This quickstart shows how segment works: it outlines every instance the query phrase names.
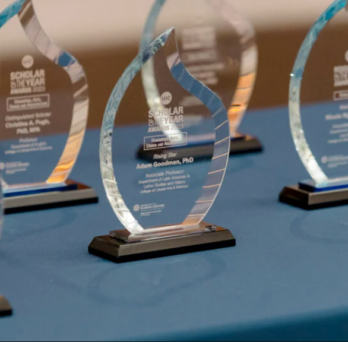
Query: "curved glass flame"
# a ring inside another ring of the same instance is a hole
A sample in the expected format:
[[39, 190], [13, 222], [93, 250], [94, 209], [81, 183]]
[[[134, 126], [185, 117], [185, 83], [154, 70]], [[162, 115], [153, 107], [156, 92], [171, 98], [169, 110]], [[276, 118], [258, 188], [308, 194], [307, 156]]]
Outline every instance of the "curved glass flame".
[[[202, 101], [209, 110], [214, 119], [215, 135], [215, 142], [214, 153], [205, 185], [201, 190], [201, 194], [181, 226], [194, 226], [199, 225], [211, 208], [216, 199], [224, 179], [229, 159], [230, 143], [229, 124], [227, 112], [221, 100], [208, 88], [192, 77], [181, 62], [177, 48], [174, 29], [170, 29], [158, 38], [146, 49], [142, 50], [126, 70], [113, 91], [105, 112], [102, 129], [100, 147], [101, 170], [104, 186], [110, 203], [116, 215], [125, 228], [133, 234], [141, 234], [144, 230], [127, 206], [120, 191], [114, 171], [112, 151], [112, 145], [115, 119], [123, 98], [128, 88], [141, 69], [160, 49], [165, 48], [166, 62], [172, 76], [181, 87]], [[175, 46], [175, 52], [170, 48]], [[175, 44], [169, 44], [174, 40]], [[170, 228], [170, 223], [166, 228]]]
[[10, 19], [17, 15], [28, 38], [36, 49], [42, 54], [57, 65], [63, 68], [70, 78], [73, 88], [74, 107], [73, 109], [71, 126], [67, 143], [57, 165], [49, 177], [46, 181], [49, 184], [56, 184], [64, 183], [68, 178], [74, 166], [82, 146], [87, 125], [89, 106], [89, 99], [87, 79], [83, 68], [73, 56], [56, 46], [45, 33], [42, 28], [35, 13], [32, 0], [18, 0], [4, 10], [0, 15], [0, 28], [4, 26]]
[[[256, 43], [254, 28], [248, 20], [228, 3], [224, 0], [204, 0], [209, 3], [219, 16], [231, 25], [236, 31], [238, 35], [240, 44], [242, 47], [242, 53], [239, 78], [233, 99], [228, 109], [228, 113], [230, 126], [231, 136], [235, 136], [249, 104], [253, 91], [257, 75], [258, 57], [258, 49]], [[154, 70], [154, 65], [150, 62], [143, 68], [142, 73], [144, 88], [150, 108], [155, 108], [160, 105], [159, 94], [157, 87]], [[146, 49], [153, 39], [157, 21], [164, 7], [168, 0], [157, 0], [152, 8], [146, 23], [141, 43], [140, 50]]]
[[331, 19], [339, 12], [347, 6], [347, 0], [335, 0], [329, 7], [320, 17], [312, 27], [305, 39], [298, 54], [291, 76], [289, 99], [290, 125], [293, 138], [297, 151], [302, 161], [308, 172], [314, 181], [319, 184], [323, 184], [327, 183], [329, 179], [320, 166], [313, 154], [306, 138], [301, 117], [301, 88], [303, 76], [309, 56], [313, 47], [317, 40], [319, 35]]

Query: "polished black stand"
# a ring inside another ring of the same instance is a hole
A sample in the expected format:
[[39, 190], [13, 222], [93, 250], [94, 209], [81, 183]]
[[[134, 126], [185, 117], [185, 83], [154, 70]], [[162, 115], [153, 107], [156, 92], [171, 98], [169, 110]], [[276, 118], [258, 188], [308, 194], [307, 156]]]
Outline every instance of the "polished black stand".
[[5, 298], [0, 296], [0, 317], [11, 316], [12, 314], [12, 308], [9, 303]]
[[63, 207], [87, 204], [98, 203], [98, 197], [93, 189], [85, 185], [70, 180], [66, 182], [67, 186], [61, 189], [55, 189], [47, 191], [44, 190], [40, 191], [31, 191], [19, 193], [15, 195], [4, 196], [4, 206], [5, 214], [9, 214], [28, 211], [40, 210], [59, 207]]
[[236, 246], [236, 240], [230, 231], [220, 227], [216, 227], [216, 231], [205, 233], [179, 236], [175, 237], [132, 243], [128, 243], [110, 236], [106, 236], [96, 237], [89, 246], [89, 253], [94, 255], [117, 263], [121, 263], [169, 256], [209, 250]]
[[[203, 143], [200, 145], [198, 144], [194, 146], [187, 146], [175, 148], [165, 149], [166, 148], [160, 149], [145, 151], [143, 146], [139, 148], [138, 153], [138, 158], [143, 159], [149, 161], [154, 161], [154, 154], [167, 154], [170, 152], [174, 152], [178, 154], [182, 158], [195, 158], [195, 160], [206, 159], [212, 157], [214, 152], [214, 144], [208, 143]], [[247, 135], [241, 135], [240, 137], [231, 139], [230, 155], [234, 155], [252, 153], [263, 152], [263, 146], [257, 138]], [[165, 159], [170, 161], [179, 159], [177, 156], [169, 157]]]
[[301, 189], [299, 185], [295, 185], [284, 188], [279, 197], [280, 202], [284, 203], [301, 208], [306, 210], [310, 210], [344, 205], [348, 204], [348, 188], [344, 189], [334, 190], [319, 192], [313, 192], [309, 190]]
[[261, 152], [263, 151], [263, 147], [260, 141], [255, 137], [247, 135], [243, 135], [241, 138], [237, 139], [232, 139], [231, 142], [230, 155], [233, 155], [244, 154]]

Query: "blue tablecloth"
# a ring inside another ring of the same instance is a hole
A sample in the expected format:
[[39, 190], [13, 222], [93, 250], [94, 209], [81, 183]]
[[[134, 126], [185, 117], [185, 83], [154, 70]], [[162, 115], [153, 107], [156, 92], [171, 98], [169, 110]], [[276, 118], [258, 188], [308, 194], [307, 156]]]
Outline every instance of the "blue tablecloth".
[[309, 212], [278, 203], [278, 196], [283, 187], [308, 177], [296, 153], [290, 134], [286, 108], [248, 114], [243, 124], [242, 131], [257, 135], [265, 145], [265, 153], [232, 157], [223, 189], [207, 220], [230, 229], [236, 237], [238, 246], [233, 248], [117, 265], [88, 254], [87, 248], [94, 236], [106, 234], [109, 230], [121, 228], [106, 199], [100, 176], [98, 155], [99, 131], [89, 132], [72, 178], [93, 186], [100, 196], [100, 204], [5, 216], [5, 229], [0, 251], [0, 293], [8, 298], [15, 310], [13, 317], [0, 319], [0, 340], [177, 340], [181, 339], [218, 340], [255, 340], [302, 339], [348, 339], [348, 271], [345, 265], [348, 260], [348, 206]]

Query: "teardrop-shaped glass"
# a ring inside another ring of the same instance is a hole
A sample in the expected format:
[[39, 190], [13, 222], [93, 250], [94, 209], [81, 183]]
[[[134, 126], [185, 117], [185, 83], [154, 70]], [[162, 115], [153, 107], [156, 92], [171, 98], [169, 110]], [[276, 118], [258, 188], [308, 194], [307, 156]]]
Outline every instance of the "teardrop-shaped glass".
[[14, 191], [18, 189], [47, 187], [64, 184], [68, 177], [77, 159], [85, 133], [88, 115], [88, 88], [85, 74], [83, 68], [74, 57], [55, 46], [43, 31], [35, 14], [32, 1], [21, 0], [14, 3], [0, 14], [0, 44], [1, 48], [0, 61], [0, 119], [1, 153], [0, 158], [6, 191]]
[[[104, 117], [100, 148], [102, 177], [109, 201], [117, 216], [125, 228], [133, 234], [141, 234], [146, 229], [171, 229], [175, 227], [190, 227], [199, 225], [211, 208], [218, 194], [224, 178], [229, 156], [230, 138], [227, 112], [221, 100], [209, 89], [190, 75], [181, 61], [178, 53], [174, 30], [170, 29], [154, 41], [147, 49], [143, 50], [127, 69], [111, 95]], [[214, 156], [203, 160], [195, 160], [190, 151], [179, 152], [175, 147], [187, 145], [188, 141], [202, 134], [214, 134], [215, 142]], [[156, 66], [155, 71], [158, 81], [158, 88], [161, 94], [159, 101], [149, 106], [144, 92], [138, 92], [142, 81], [141, 70], [148, 63], [152, 63]], [[182, 97], [195, 97], [200, 106], [205, 119], [195, 126], [191, 124], [191, 108], [182, 103]], [[154, 151], [153, 160], [145, 161], [138, 158], [139, 148]], [[166, 153], [160, 153], [166, 147]]]
[[[254, 30], [250, 22], [239, 13], [225, 0], [156, 0], [148, 19], [142, 41], [141, 48], [147, 47], [154, 37], [170, 27], [174, 27], [177, 33], [180, 56], [187, 70], [198, 80], [206, 85], [220, 97], [228, 111], [231, 135], [236, 136], [239, 125], [248, 106], [256, 78], [258, 54], [255, 38]], [[150, 104], [159, 95], [157, 89], [158, 79], [154, 73], [155, 66], [148, 64], [143, 70], [143, 81], [145, 90]], [[201, 109], [199, 104], [193, 96], [185, 96], [180, 101], [195, 115], [199, 114]]]
[[347, 0], [336, 0], [320, 17], [309, 32], [302, 46], [297, 58], [292, 75], [290, 90], [290, 116], [292, 132], [296, 147], [303, 162], [312, 178], [318, 186], [337, 181], [348, 180], [348, 47], [347, 43], [348, 37], [348, 23]]

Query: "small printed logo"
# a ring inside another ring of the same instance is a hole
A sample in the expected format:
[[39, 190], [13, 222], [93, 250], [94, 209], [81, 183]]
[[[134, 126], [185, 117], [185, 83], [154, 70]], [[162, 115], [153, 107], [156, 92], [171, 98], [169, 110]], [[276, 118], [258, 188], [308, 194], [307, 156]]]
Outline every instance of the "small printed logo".
[[4, 170], [5, 168], [5, 164], [4, 163], [0, 163], [0, 170]]
[[29, 69], [34, 65], [34, 58], [32, 56], [28, 55], [26, 56], [24, 56], [22, 60], [22, 64], [24, 68]]
[[34, 64], [34, 58], [32, 56], [28, 55], [27, 55], [23, 57], [22, 62], [23, 67], [27, 69], [31, 68]]
[[161, 97], [161, 101], [162, 105], [168, 105], [172, 102], [173, 98], [172, 94], [170, 92], [167, 92], [163, 93]]
[[325, 156], [324, 157], [323, 156], [321, 160], [323, 164], [327, 164], [328, 162], [328, 158], [329, 157]]
[[140, 210], [140, 205], [135, 205], [133, 208], [133, 209], [135, 212], [139, 212]]

